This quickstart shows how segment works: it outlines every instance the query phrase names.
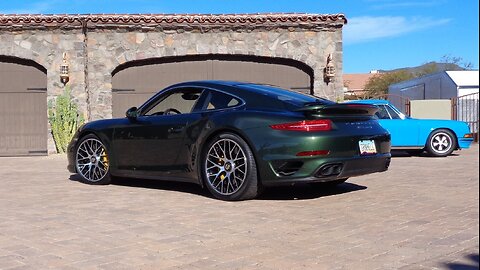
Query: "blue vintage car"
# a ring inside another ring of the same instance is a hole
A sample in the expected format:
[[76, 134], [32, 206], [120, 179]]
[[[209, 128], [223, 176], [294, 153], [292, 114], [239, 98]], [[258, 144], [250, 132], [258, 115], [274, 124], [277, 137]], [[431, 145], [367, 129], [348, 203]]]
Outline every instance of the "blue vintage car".
[[473, 135], [470, 131], [468, 124], [464, 122], [451, 120], [441, 120], [417, 119], [406, 116], [386, 100], [355, 100], [354, 103], [360, 103], [377, 105], [379, 109], [376, 114], [376, 116], [381, 125], [391, 133], [391, 139], [392, 149], [396, 149], [405, 150], [411, 154], [419, 154], [426, 150], [432, 156], [444, 157], [449, 155], [455, 150], [469, 148], [473, 140]]

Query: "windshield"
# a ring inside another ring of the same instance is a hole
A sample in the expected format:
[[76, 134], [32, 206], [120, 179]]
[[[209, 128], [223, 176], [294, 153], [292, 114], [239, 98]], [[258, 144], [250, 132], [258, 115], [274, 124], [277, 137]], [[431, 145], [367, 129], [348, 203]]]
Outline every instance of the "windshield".
[[394, 106], [390, 104], [388, 106], [389, 110], [390, 109], [389, 111], [392, 115], [392, 118], [395, 119], [394, 115], [392, 114], [394, 113], [396, 113], [399, 118], [401, 119], [405, 119], [408, 117], [400, 111]]

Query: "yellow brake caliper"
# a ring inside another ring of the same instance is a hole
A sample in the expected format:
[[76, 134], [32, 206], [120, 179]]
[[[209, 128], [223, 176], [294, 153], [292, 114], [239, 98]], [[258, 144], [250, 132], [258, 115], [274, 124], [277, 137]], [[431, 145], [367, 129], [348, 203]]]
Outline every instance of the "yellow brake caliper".
[[[220, 176], [220, 180], [223, 181], [225, 179], [225, 175], [223, 172]], [[221, 159], [219, 159], [219, 165], [222, 166], [223, 164], [221, 163], [223, 163]]]
[[107, 169], [109, 165], [108, 161], [108, 157], [105, 151], [105, 149], [103, 149], [101, 155], [101, 160], [105, 167], [105, 169]]

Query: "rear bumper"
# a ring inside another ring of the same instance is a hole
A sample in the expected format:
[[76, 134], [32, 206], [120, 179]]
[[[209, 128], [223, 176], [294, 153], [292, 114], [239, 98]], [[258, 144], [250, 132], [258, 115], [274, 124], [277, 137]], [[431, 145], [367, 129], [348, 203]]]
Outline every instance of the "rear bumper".
[[[266, 186], [272, 186], [288, 184], [301, 183], [322, 182], [326, 182], [357, 176], [387, 171], [391, 160], [391, 156], [390, 152], [385, 154], [379, 154], [372, 156], [363, 156], [344, 159], [323, 160], [315, 170], [307, 177], [283, 177], [279, 176], [274, 179], [262, 179], [262, 183]], [[335, 174], [328, 174], [332, 172]]]

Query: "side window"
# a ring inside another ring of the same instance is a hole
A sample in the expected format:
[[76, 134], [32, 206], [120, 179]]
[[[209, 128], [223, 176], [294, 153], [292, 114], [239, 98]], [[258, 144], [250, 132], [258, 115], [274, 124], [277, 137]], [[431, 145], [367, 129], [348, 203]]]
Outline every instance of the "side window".
[[386, 106], [387, 109], [392, 119], [401, 119], [401, 118], [396, 111], [393, 110], [390, 106]]
[[145, 116], [164, 115], [177, 114], [181, 114], [190, 113], [195, 105], [201, 94], [203, 90], [199, 89], [186, 88], [184, 89], [180, 89], [174, 90], [159, 99], [159, 101], [144, 113]]
[[390, 119], [390, 117], [384, 105], [378, 105], [379, 109], [375, 114], [375, 115], [377, 118], [378, 119]]
[[223, 109], [236, 106], [240, 104], [240, 101], [236, 98], [227, 94], [215, 91], [210, 91], [210, 92], [204, 105], [203, 111], [204, 110], [212, 110]]

